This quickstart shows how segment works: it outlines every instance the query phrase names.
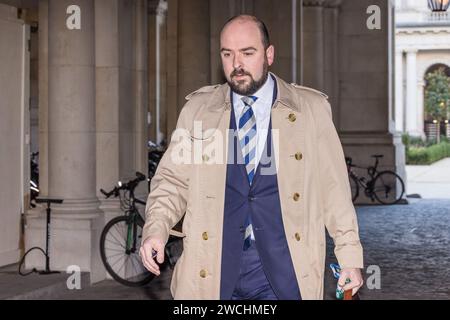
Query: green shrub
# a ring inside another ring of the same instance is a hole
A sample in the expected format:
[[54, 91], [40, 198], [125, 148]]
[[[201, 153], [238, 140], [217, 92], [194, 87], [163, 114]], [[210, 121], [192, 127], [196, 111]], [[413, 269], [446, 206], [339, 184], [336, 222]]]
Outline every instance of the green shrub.
[[431, 145], [436, 143], [436, 141], [425, 141], [420, 137], [413, 137], [406, 133], [402, 135], [402, 141], [406, 148], [407, 149], [412, 146], [413, 147], [422, 147]]
[[446, 138], [445, 141], [441, 141], [439, 144], [435, 144], [428, 146], [409, 146], [406, 150], [406, 164], [413, 164], [426, 165], [430, 164], [447, 157], [450, 157], [450, 144]]

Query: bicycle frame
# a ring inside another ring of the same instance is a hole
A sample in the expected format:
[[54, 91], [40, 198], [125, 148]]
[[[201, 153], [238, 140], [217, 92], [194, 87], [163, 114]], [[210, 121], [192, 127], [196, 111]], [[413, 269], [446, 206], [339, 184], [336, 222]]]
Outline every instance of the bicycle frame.
[[138, 222], [139, 218], [143, 223], [144, 220], [137, 209], [136, 204], [146, 205], [146, 202], [139, 199], [135, 198], [134, 193], [134, 188], [131, 188], [130, 192], [130, 196], [131, 204], [128, 210], [126, 210], [126, 215], [130, 218], [129, 221], [127, 231], [127, 236], [126, 247], [125, 249], [127, 254], [133, 253], [136, 251], [137, 239], [136, 240]]
[[[370, 188], [378, 173], [377, 169], [379, 162], [378, 157], [377, 159], [376, 157], [374, 166], [364, 167], [353, 165], [349, 165], [348, 168], [348, 174], [356, 179], [356, 180], [362, 187], [366, 189]], [[366, 182], [366, 181], [365, 177], [361, 177], [356, 174], [352, 169], [353, 168], [366, 169], [368, 174], [370, 178], [370, 180]]]

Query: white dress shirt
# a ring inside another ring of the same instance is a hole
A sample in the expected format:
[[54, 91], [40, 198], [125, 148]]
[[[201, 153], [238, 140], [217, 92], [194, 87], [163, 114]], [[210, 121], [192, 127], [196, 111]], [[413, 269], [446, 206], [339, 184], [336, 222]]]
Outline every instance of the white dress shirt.
[[[270, 121], [274, 87], [275, 83], [270, 74], [269, 73], [266, 82], [257, 92], [252, 95], [257, 97], [257, 99], [252, 106], [253, 111], [256, 118], [256, 127], [257, 141], [255, 153], [255, 170], [256, 170], [262, 155], [266, 143], [269, 126]], [[239, 129], [239, 120], [245, 107], [244, 103], [241, 99], [243, 96], [233, 92], [233, 102], [236, 124], [236, 128]]]

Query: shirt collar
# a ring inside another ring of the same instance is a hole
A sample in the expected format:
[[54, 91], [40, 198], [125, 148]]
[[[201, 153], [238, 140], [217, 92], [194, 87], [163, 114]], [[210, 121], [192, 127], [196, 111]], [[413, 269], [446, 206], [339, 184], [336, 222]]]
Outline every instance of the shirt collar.
[[[269, 73], [266, 80], [266, 81], [262, 87], [256, 92], [251, 96], [255, 96], [258, 98], [255, 103], [259, 103], [257, 104], [263, 103], [271, 106], [272, 104], [274, 88], [274, 81], [271, 75]], [[243, 96], [233, 91], [233, 102], [235, 105], [240, 105], [242, 102], [241, 98], [243, 97]]]

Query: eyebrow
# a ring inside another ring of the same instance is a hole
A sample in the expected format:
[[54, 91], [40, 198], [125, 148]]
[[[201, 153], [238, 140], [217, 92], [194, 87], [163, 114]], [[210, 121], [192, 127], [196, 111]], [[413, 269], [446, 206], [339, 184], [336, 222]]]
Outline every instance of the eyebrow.
[[[257, 51], [257, 49], [253, 47], [247, 47], [245, 48], [240, 49], [238, 50], [242, 52], [252, 50]], [[230, 49], [226, 48], [222, 48], [220, 52], [229, 51], [233, 51]]]

